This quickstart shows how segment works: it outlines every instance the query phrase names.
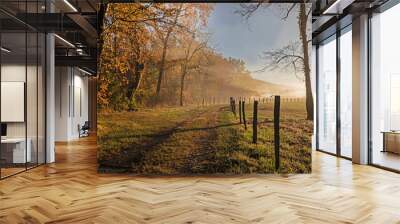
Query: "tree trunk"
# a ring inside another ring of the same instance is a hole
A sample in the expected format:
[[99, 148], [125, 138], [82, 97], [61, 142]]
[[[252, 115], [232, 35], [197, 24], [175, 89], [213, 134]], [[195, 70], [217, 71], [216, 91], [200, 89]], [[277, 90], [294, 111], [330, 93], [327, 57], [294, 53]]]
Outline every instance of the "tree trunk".
[[181, 4], [175, 16], [173, 24], [168, 28], [166, 35], [163, 41], [163, 48], [162, 55], [160, 60], [157, 85], [156, 94], [156, 102], [158, 103], [160, 95], [162, 79], [163, 79], [165, 63], [167, 52], [168, 46], [168, 42], [172, 32], [173, 32], [174, 27], [177, 25], [178, 19], [182, 9], [183, 4]]
[[180, 106], [183, 106], [183, 98], [184, 84], [186, 73], [187, 68], [185, 64], [182, 68], [181, 84], [180, 87]]
[[309, 54], [309, 47], [307, 34], [307, 30], [308, 16], [306, 10], [306, 4], [302, 3], [301, 2], [299, 9], [299, 23], [298, 21], [299, 27], [300, 37], [302, 44], [303, 51], [304, 57], [303, 55], [304, 61], [303, 60], [304, 68], [305, 81], [306, 93], [306, 103], [307, 119], [309, 120], [313, 120], [313, 111], [314, 113], [313, 106], [313, 98], [311, 84], [311, 74]]
[[170, 34], [170, 32], [168, 32], [163, 43], [163, 49], [161, 58], [159, 66], [157, 86], [156, 93], [156, 100], [158, 101], [160, 95], [161, 85], [164, 73], [165, 60], [167, 51], [167, 46]]
[[143, 64], [138, 64], [140, 63], [135, 62], [135, 66], [134, 71], [130, 70], [128, 70], [128, 80], [127, 93], [127, 97], [130, 101], [139, 87], [142, 77]]
[[140, 70], [137, 75], [136, 87], [132, 95], [132, 97], [134, 96], [136, 92], [139, 88], [142, 81], [142, 70]]

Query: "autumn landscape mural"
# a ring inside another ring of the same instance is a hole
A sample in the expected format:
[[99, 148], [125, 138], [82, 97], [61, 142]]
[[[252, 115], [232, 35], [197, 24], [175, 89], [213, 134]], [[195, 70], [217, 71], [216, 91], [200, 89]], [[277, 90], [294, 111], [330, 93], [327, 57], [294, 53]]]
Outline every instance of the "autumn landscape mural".
[[131, 3], [127, 4], [107, 4], [102, 30], [98, 93], [98, 159], [100, 172], [128, 172], [147, 175], [206, 174], [287, 173], [311, 173], [311, 144], [313, 109], [313, 97], [311, 89], [310, 50], [311, 9], [310, 4], [223, 3]]

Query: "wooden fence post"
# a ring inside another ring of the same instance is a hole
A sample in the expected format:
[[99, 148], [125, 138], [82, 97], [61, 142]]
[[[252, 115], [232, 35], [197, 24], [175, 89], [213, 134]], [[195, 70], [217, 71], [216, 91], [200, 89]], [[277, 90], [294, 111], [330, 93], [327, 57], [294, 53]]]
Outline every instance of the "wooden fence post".
[[247, 130], [247, 126], [245, 112], [245, 101], [242, 101], [242, 115], [244, 126], [245, 126], [245, 130]]
[[274, 131], [275, 159], [275, 170], [279, 170], [280, 166], [280, 151], [279, 153], [280, 147], [280, 96], [275, 96], [274, 105]]
[[258, 101], [256, 101], [258, 100], [254, 101], [253, 110], [253, 143], [256, 144], [257, 142], [257, 134], [258, 116], [257, 118], [258, 114]]
[[231, 111], [233, 114], [233, 99], [234, 98], [230, 97], [230, 105]]
[[236, 116], [236, 100], [237, 99], [233, 98], [233, 111], [235, 118]]
[[240, 98], [239, 103], [239, 116], [240, 124], [242, 124], [242, 101]]

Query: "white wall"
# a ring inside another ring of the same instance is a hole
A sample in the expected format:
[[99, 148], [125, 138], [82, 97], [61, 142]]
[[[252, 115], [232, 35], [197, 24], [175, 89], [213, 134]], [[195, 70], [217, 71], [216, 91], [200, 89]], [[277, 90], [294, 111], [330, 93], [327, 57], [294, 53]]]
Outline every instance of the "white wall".
[[[13, 64], [2, 64], [1, 69], [1, 82], [22, 82], [26, 85], [26, 78], [25, 80], [26, 72], [26, 68], [25, 64], [20, 64], [17, 63]], [[26, 136], [29, 139], [32, 136], [26, 135], [26, 131], [27, 125], [24, 117], [22, 122], [4, 122], [7, 126], [7, 138], [11, 139], [12, 138], [20, 138], [25, 139]], [[36, 150], [36, 148], [32, 148], [30, 143], [27, 147], [31, 149], [27, 154], [27, 156], [30, 156], [27, 161], [32, 162], [32, 154], [31, 152]], [[2, 114], [5, 113], [12, 113], [14, 112], [9, 110], [11, 109], [6, 107], [1, 107]], [[25, 101], [21, 109], [24, 116], [25, 112]], [[22, 157], [21, 160], [17, 160], [20, 162], [26, 161]], [[6, 96], [2, 95], [1, 99], [2, 98], [8, 98], [7, 94]], [[2, 89], [2, 94], [4, 94], [4, 89]], [[22, 95], [26, 89], [23, 89]], [[3, 148], [5, 146], [2, 144]], [[17, 112], [20, 113], [21, 111]]]
[[55, 92], [55, 141], [68, 141], [69, 125], [68, 121], [69, 113], [69, 95], [68, 97], [70, 82], [71, 84], [71, 79], [69, 73], [69, 68], [65, 67], [55, 67], [55, 87], [56, 85]]
[[[27, 110], [28, 130], [31, 126], [36, 131], [36, 122], [37, 118], [36, 111], [37, 104], [36, 93], [36, 85], [37, 80], [30, 76], [33, 74], [36, 78], [36, 66], [28, 66], [27, 69], [28, 74], [27, 101]], [[3, 64], [1, 67], [1, 82], [22, 82], [26, 83], [25, 79], [26, 73], [26, 69], [25, 65], [13, 64]], [[25, 122], [7, 122], [7, 131], [8, 137], [25, 137]], [[7, 110], [7, 108], [0, 108], [3, 110]], [[28, 138], [29, 136], [29, 129], [28, 131]], [[40, 68], [39, 73], [41, 72]]]
[[[14, 81], [25, 82], [25, 63], [24, 65], [14, 64], [5, 64], [1, 66], [1, 81]], [[7, 137], [25, 137], [25, 123], [23, 122], [10, 122], [12, 123], [7, 123]], [[3, 110], [7, 110], [7, 108], [0, 108]]]
[[70, 141], [79, 138], [78, 125], [83, 125], [85, 121], [88, 121], [88, 78], [81, 72], [78, 69], [70, 67], [56, 67], [56, 75], [55, 108], [55, 121], [56, 125], [55, 138], [56, 141]]
[[72, 96], [74, 100], [73, 104], [74, 106], [72, 109], [72, 114], [71, 127], [72, 125], [71, 135], [75, 138], [79, 137], [78, 126], [78, 125], [82, 126], [85, 122], [86, 121], [88, 121], [88, 78], [84, 76], [81, 76], [84, 74], [75, 69], [74, 74], [74, 80], [73, 84], [74, 88], [74, 93], [73, 91], [74, 96]]

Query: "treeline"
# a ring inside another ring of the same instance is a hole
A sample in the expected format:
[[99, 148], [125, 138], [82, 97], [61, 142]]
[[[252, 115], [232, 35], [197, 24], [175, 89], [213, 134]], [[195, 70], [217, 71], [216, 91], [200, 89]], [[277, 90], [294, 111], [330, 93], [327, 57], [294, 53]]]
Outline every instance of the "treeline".
[[213, 50], [209, 41], [209, 33], [202, 32], [207, 24], [209, 16], [213, 9], [213, 5], [201, 3], [179, 4], [133, 3], [131, 4], [108, 4], [101, 39], [102, 49], [100, 57], [98, 102], [99, 109], [116, 111], [129, 110], [134, 110], [141, 107], [176, 105], [185, 105], [199, 102], [206, 97], [225, 98], [232, 96], [260, 96], [260, 90], [268, 85], [264, 82], [252, 79], [241, 59], [227, 58]]

